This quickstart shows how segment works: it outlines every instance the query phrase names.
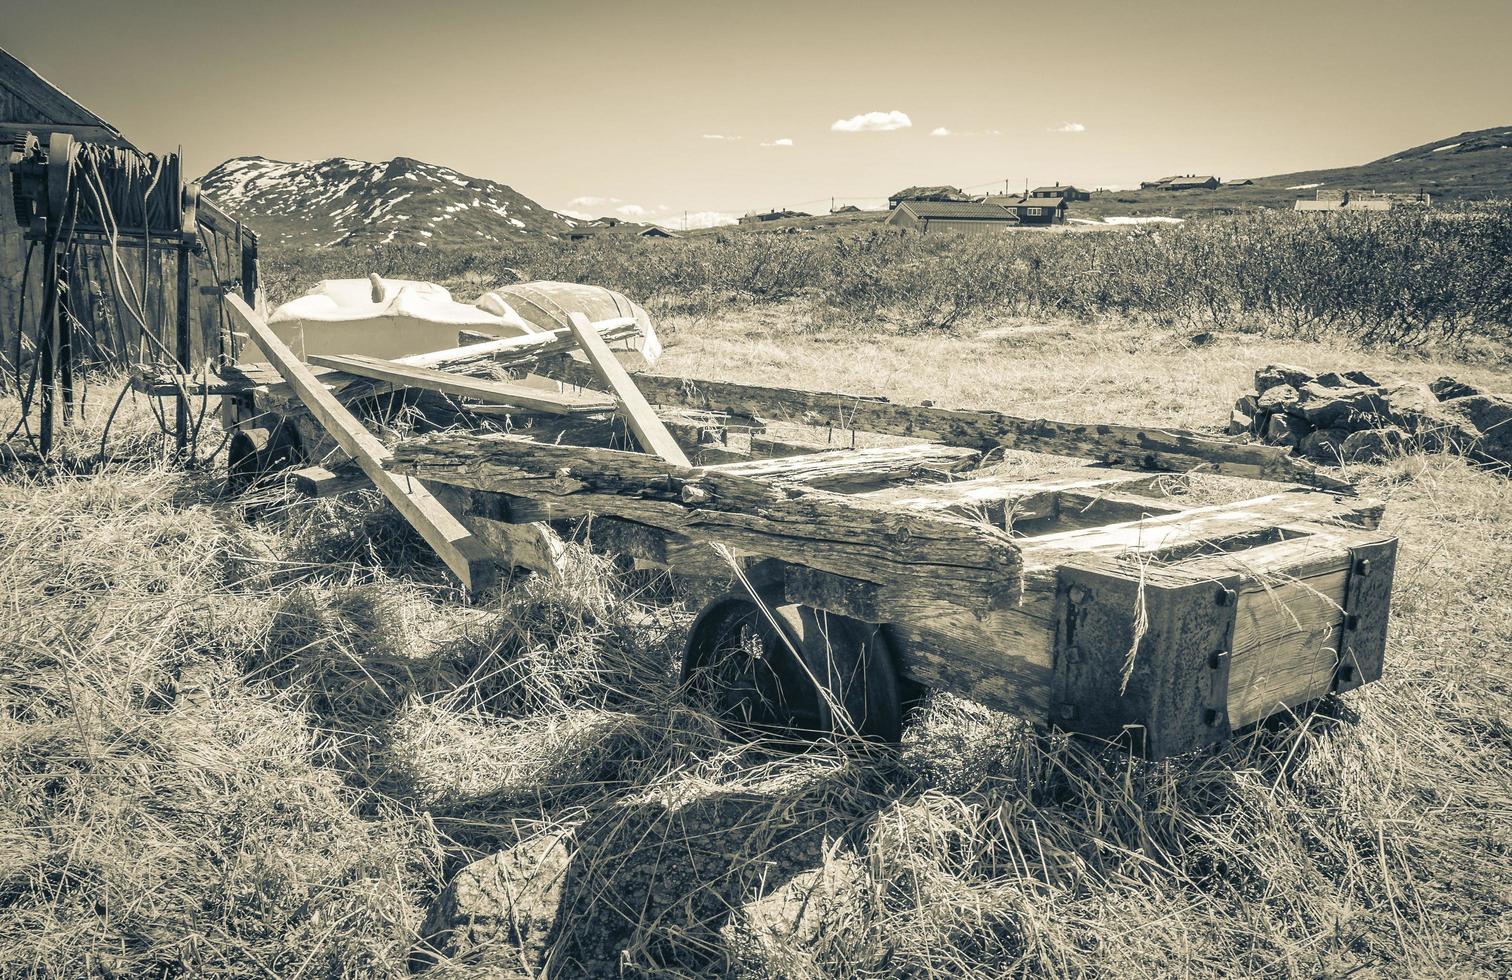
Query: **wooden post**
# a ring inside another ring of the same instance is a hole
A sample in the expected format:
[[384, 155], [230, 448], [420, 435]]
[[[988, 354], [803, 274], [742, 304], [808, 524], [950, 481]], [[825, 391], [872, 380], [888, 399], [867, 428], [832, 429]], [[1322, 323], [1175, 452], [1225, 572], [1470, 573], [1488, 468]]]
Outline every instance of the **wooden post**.
[[40, 428], [39, 449], [44, 457], [50, 454], [54, 438], [55, 365], [58, 307], [57, 258], [55, 236], [49, 234], [44, 245], [43, 277], [44, 293], [42, 308], [43, 316], [38, 355], [38, 363], [40, 390]]
[[56, 251], [54, 258], [54, 265], [51, 271], [56, 279], [56, 304], [57, 356], [62, 406], [62, 423], [65, 427], [72, 418], [75, 402], [73, 372], [74, 362], [72, 321], [68, 315], [72, 306], [72, 296], [70, 266], [65, 251]]
[[[178, 248], [175, 354], [178, 366], [186, 376], [191, 368], [190, 295], [190, 282], [192, 246], [182, 242]], [[176, 415], [175, 438], [176, 448], [181, 455], [188, 445], [190, 422], [189, 406], [186, 394], [181, 391], [175, 396]]]

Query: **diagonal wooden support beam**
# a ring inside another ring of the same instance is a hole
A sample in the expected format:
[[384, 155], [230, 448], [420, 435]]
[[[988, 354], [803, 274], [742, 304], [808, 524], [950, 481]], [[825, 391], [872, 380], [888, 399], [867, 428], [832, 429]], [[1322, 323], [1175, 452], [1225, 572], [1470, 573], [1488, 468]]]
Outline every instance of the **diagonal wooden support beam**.
[[691, 463], [637, 388], [627, 372], [584, 314], [574, 312], [569, 314], [570, 329], [600, 380], [610, 387], [619, 403], [630, 429], [645, 450], [674, 465], [688, 467]]
[[497, 578], [497, 558], [416, 478], [389, 473], [385, 468], [392, 453], [363, 426], [271, 330], [261, 317], [239, 297], [229, 294], [223, 299], [229, 310], [314, 417], [330, 433], [342, 450], [355, 460], [372, 482], [435, 550], [467, 590], [478, 592], [492, 584]]

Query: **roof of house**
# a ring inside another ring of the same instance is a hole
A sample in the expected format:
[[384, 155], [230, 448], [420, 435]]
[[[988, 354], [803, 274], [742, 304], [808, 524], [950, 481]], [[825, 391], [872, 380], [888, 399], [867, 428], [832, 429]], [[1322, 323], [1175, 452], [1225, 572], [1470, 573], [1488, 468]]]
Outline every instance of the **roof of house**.
[[938, 186], [912, 186], [899, 191], [889, 197], [894, 200], [898, 200], [940, 198], [953, 201], [968, 201], [967, 196], [959, 188], [944, 185]]
[[902, 201], [898, 206], [898, 210], [905, 210], [919, 219], [959, 219], [1016, 220], [1015, 216], [999, 205], [966, 201]]
[[1192, 185], [1210, 182], [1216, 182], [1217, 178], [1210, 175], [1190, 175], [1183, 177], [1175, 177], [1164, 180], [1163, 182], [1178, 186], [1183, 185]]
[[1057, 208], [1066, 206], [1066, 200], [1061, 197], [1045, 197], [1041, 198], [1016, 198], [1008, 200], [996, 200], [995, 205], [1008, 208], [1029, 207], [1050, 207]]
[[48, 131], [42, 124], [52, 123], [61, 131], [79, 131], [74, 134], [91, 140], [135, 149], [115, 127], [82, 105], [21, 61], [0, 48], [0, 123], [20, 123], [39, 133]]
[[1031, 193], [1037, 194], [1053, 192], [1059, 194], [1064, 192], [1080, 190], [1073, 185], [1058, 185], [1048, 185], [1034, 188]]

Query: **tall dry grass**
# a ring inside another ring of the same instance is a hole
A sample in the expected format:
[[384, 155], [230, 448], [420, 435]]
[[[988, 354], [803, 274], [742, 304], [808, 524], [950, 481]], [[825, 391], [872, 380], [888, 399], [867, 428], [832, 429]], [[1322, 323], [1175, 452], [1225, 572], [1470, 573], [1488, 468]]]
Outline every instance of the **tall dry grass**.
[[[0, 477], [0, 575], [7, 604], [0, 637], [0, 976], [397, 976], [408, 972], [428, 901], [462, 863], [541, 834], [567, 834], [572, 857], [555, 944], [557, 976], [939, 977], [986, 976], [1500, 976], [1512, 969], [1505, 929], [1512, 902], [1512, 667], [1512, 488], [1452, 457], [1409, 457], [1349, 473], [1388, 502], [1386, 528], [1403, 539], [1387, 678], [1308, 719], [1284, 719], [1212, 756], [1152, 765], [1037, 732], [1022, 722], [943, 695], [928, 703], [897, 756], [862, 756], [831, 748], [791, 757], [726, 740], [712, 721], [676, 697], [673, 665], [688, 611], [665, 584], [581, 554], [569, 576], [523, 580], [473, 605], [463, 601], [416, 537], [372, 494], [310, 503], [273, 490], [229, 499], [214, 472], [187, 472], [154, 462], [152, 414], [128, 400], [106, 467], [82, 465], [102, 423], [93, 405], [76, 437], [78, 464], [41, 474], [15, 467]], [[1060, 395], [1048, 381], [1094, 385], [1069, 359], [1086, 338], [1054, 333], [953, 338], [913, 351], [917, 338], [877, 339], [865, 358], [815, 337], [760, 338], [733, 324], [721, 341], [750, 374], [801, 368], [824, 375], [873, 371], [895, 359], [922, 393], [986, 383], [951, 366], [968, 351], [1003, 351], [1016, 367], [991, 400], [1040, 409]], [[1098, 396], [1110, 411], [1173, 419], [1239, 385], [1256, 348], [1183, 350], [1109, 330], [1098, 344], [1124, 352]], [[770, 929], [748, 903], [818, 869], [835, 884], [798, 934]], [[505, 975], [513, 953], [506, 942], [434, 968], [438, 976]], [[717, 357], [720, 332], [698, 339], [682, 331], [668, 357], [689, 371]]]
[[891, 325], [917, 330], [946, 329], [967, 320], [1033, 317], [1145, 316], [1198, 329], [1235, 326], [1305, 339], [1336, 335], [1369, 344], [1416, 347], [1475, 336], [1506, 339], [1512, 332], [1512, 202], [1495, 202], [1447, 208], [1400, 209], [1387, 213], [1300, 214], [1261, 210], [1167, 226], [1060, 233], [1030, 230], [986, 237], [901, 235], [879, 224], [860, 230], [794, 235], [732, 230], [668, 241], [598, 239], [575, 245], [544, 241], [482, 247], [409, 246], [272, 252], [264, 258], [265, 280], [276, 303], [324, 278], [361, 278], [370, 273], [442, 282], [470, 295], [518, 277], [596, 283], [650, 302], [654, 311], [708, 315], [735, 303], [766, 304], [803, 299], [812, 324]]

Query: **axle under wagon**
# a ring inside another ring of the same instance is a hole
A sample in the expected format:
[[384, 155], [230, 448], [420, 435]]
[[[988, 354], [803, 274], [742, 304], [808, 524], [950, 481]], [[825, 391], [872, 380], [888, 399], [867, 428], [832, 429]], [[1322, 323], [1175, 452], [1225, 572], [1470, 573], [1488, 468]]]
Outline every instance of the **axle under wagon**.
[[[1211, 746], [1264, 719], [1380, 678], [1397, 541], [1378, 530], [1382, 506], [1282, 451], [1171, 429], [1061, 423], [845, 395], [627, 372], [605, 343], [635, 333], [635, 323], [573, 316], [565, 329], [388, 361], [367, 357], [296, 358], [245, 303], [228, 296], [227, 305], [270, 363], [230, 366], [201, 390], [221, 394], [235, 436], [232, 469], [244, 479], [283, 465], [298, 488], [319, 495], [368, 485], [385, 493], [471, 589], [486, 587], [501, 565], [547, 570], [559, 556], [560, 531], [691, 580], [710, 597], [691, 625], [683, 667], [686, 682], [735, 724], [789, 737], [837, 734], [896, 740], [908, 705], [924, 687], [944, 690], [1069, 731], [1129, 742], [1155, 759]], [[415, 408], [426, 431], [385, 446], [366, 427], [400, 402]], [[1182, 472], [1196, 469], [1237, 480], [1213, 480], [1196, 506]], [[861, 448], [813, 445], [836, 431], [875, 434]], [[182, 379], [143, 379], [145, 389], [180, 390]]]

